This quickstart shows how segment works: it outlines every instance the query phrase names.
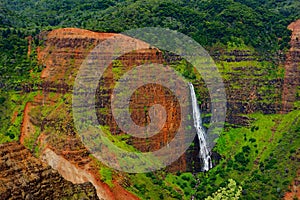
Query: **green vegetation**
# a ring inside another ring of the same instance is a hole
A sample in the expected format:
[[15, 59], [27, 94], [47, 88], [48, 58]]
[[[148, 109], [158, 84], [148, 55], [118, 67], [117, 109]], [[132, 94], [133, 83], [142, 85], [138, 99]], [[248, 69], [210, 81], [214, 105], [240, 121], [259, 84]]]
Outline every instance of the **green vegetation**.
[[240, 198], [242, 190], [242, 188], [241, 186], [237, 187], [236, 183], [233, 179], [229, 179], [229, 181], [228, 185], [217, 190], [217, 192], [213, 193], [213, 195], [206, 198], [204, 199], [207, 200], [236, 200]]
[[[117, 147], [122, 149], [123, 150], [130, 152], [137, 152], [137, 148], [136, 150], [132, 145], [128, 145], [127, 143], [130, 136], [129, 134], [126, 134], [112, 135], [110, 131], [108, 126], [101, 126], [101, 129], [109, 141], [110, 141]], [[98, 139], [101, 140], [99, 139], [101, 138], [96, 138], [96, 143], [98, 140], [98, 144], [99, 143]]]
[[37, 73], [41, 71], [41, 67], [37, 63], [36, 57], [36, 53], [35, 49], [38, 44], [38, 40], [34, 40], [32, 43], [32, 51], [28, 56], [28, 41], [25, 37], [32, 33], [18, 29], [12, 28], [0, 28], [0, 49], [1, 47], [0, 56], [0, 83], [1, 89], [9, 89], [20, 90], [24, 87], [37, 84], [39, 80], [39, 76], [33, 76]]
[[241, 199], [256, 199], [263, 196], [267, 199], [279, 199], [284, 194], [296, 173], [299, 165], [295, 159], [299, 151], [300, 139], [299, 133], [300, 123], [300, 111], [294, 111], [286, 115], [268, 115], [256, 114], [250, 116], [256, 119], [250, 127], [233, 128], [227, 127], [218, 140], [215, 150], [222, 155], [222, 159], [220, 163], [206, 174], [198, 174], [200, 183], [197, 189], [196, 196], [200, 199], [204, 198], [217, 190], [218, 187], [224, 187], [226, 179], [236, 179], [236, 183], [243, 188]]
[[123, 65], [122, 67], [122, 62], [118, 60], [114, 60], [113, 62], [113, 66], [112, 70], [114, 78], [114, 80], [115, 80], [117, 81], [124, 73], [122, 69]]
[[[155, 0], [129, 0], [125, 1], [113, 0], [97, 1], [99, 0], [74, 0], [54, 1], [48, 0], [44, 1], [26, 0], [4, 0], [0, 7], [7, 14], [2, 21], [4, 27], [9, 25], [18, 28], [25, 28], [32, 31], [50, 29], [61, 27], [75, 27], [107, 32], [121, 32], [125, 30], [141, 27], [158, 26], [177, 30], [192, 37], [202, 45], [207, 46], [211, 46], [220, 42], [226, 45], [231, 44], [241, 47], [245, 45], [254, 47], [264, 54], [274, 53], [279, 49], [283, 49], [287, 47], [289, 39], [289, 32], [285, 27], [293, 20], [300, 16], [299, 3], [286, 1], [265, 1], [249, 0], [245, 1], [235, 0], [214, 0], [210, 1], [204, 0], [196, 1], [176, 0], [178, 1], [165, 0], [161, 1]], [[23, 19], [18, 23], [14, 23], [17, 19]], [[282, 41], [277, 39], [282, 37]]]
[[174, 175], [169, 173], [169, 174], [163, 171], [157, 171], [159, 172], [154, 172], [143, 174], [139, 174], [129, 175], [130, 181], [133, 184], [126, 188], [136, 194], [143, 199], [190, 199], [193, 194], [194, 194], [195, 190], [193, 189], [196, 185], [196, 181], [191, 173], [185, 173]]
[[20, 133], [23, 116], [23, 112], [26, 104], [26, 102], [31, 101], [36, 94], [36, 92], [34, 92], [26, 94], [21, 94], [16, 92], [8, 91], [2, 91], [4, 92], [0, 93], [0, 97], [3, 101], [0, 105], [0, 143], [15, 141], [19, 140]]
[[13, 28], [5, 28], [0, 26], [0, 78], [0, 143], [7, 142], [14, 140], [18, 140], [20, 132], [22, 119], [23, 115], [23, 111], [27, 102], [31, 101], [36, 92], [34, 92], [40, 82], [40, 79], [38, 75], [41, 70], [41, 66], [38, 65], [36, 59], [36, 53], [35, 49], [37, 40], [33, 41], [32, 48], [32, 52], [28, 56], [28, 42], [25, 36], [29, 34], [29, 32]]
[[100, 172], [100, 173], [102, 180], [103, 181], [111, 187], [113, 187], [112, 178], [113, 170], [109, 168], [103, 167], [101, 167]]
[[255, 114], [251, 115], [255, 120], [250, 127], [245, 127], [237, 128], [227, 127], [222, 134], [219, 139], [215, 150], [221, 154], [222, 160], [217, 166], [206, 173], [199, 173], [195, 176], [190, 173], [183, 173], [171, 174], [161, 171], [144, 174], [128, 174], [131, 184], [127, 189], [133, 192], [143, 199], [161, 199], [165, 198], [172, 199], [190, 199], [192, 195], [197, 199], [226, 199], [257, 199], [263, 195], [267, 199], [277, 199], [281, 198], [295, 175], [298, 168], [296, 157], [299, 152], [300, 140], [299, 132], [300, 128], [300, 111], [294, 111], [286, 115], [269, 115]]

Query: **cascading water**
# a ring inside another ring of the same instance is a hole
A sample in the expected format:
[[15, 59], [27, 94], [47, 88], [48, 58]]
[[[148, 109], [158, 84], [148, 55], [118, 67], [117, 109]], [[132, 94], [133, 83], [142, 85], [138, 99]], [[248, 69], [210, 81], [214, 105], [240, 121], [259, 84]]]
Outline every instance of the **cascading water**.
[[196, 93], [195, 95], [194, 87], [191, 82], [190, 84], [189, 82], [190, 93], [191, 95], [193, 112], [194, 126], [197, 132], [198, 137], [199, 141], [199, 145], [200, 149], [199, 156], [201, 160], [202, 158], [203, 164], [202, 171], [208, 171], [211, 167], [212, 169], [212, 163], [210, 155], [210, 151], [209, 151], [206, 139], [206, 134], [204, 129], [202, 126], [202, 120], [200, 114], [201, 114], [200, 111], [198, 104], [197, 103]]

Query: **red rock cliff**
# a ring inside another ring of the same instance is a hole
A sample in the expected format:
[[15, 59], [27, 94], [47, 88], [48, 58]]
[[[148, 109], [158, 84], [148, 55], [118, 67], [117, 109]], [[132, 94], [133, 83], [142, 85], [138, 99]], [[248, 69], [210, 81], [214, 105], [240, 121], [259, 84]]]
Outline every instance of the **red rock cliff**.
[[65, 28], [43, 33], [39, 38], [43, 40], [43, 44], [38, 50], [38, 61], [46, 67], [42, 72], [42, 92], [35, 97], [33, 102], [29, 102], [26, 108], [22, 126], [21, 138], [21, 142], [27, 145], [30, 140], [37, 134], [40, 136], [34, 142], [34, 147], [40, 148], [40, 157], [55, 169], [66, 179], [74, 183], [78, 183], [91, 182], [96, 188], [99, 199], [138, 199], [136, 196], [127, 191], [121, 186], [124, 181], [122, 174], [116, 175], [113, 181], [113, 186], [109, 187], [104, 181], [99, 172], [100, 166], [98, 162], [89, 156], [89, 153], [77, 135], [73, 124], [71, 110], [71, 93], [72, 85], [81, 64], [90, 51], [100, 42], [115, 34], [105, 33], [99, 33], [73, 28]]

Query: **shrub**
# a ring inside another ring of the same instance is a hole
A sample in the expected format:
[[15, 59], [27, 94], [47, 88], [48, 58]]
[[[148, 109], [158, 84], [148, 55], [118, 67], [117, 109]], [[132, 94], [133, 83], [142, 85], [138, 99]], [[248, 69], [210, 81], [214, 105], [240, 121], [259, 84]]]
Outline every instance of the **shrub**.
[[255, 138], [251, 138], [250, 137], [249, 142], [254, 143], [256, 142], [256, 139]]
[[2, 104], [6, 101], [5, 97], [0, 97], [0, 104]]
[[251, 150], [249, 146], [246, 146], [242, 147], [243, 152], [246, 153], [250, 153], [250, 149]]
[[234, 157], [237, 162], [244, 166], [245, 166], [249, 163], [249, 159], [246, 159], [245, 155], [241, 152], [239, 153]]

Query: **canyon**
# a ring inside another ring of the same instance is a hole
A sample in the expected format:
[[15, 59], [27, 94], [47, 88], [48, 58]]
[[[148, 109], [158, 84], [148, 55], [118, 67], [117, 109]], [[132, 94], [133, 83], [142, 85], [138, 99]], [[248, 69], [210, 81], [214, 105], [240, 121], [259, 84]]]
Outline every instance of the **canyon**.
[[[38, 38], [43, 44], [37, 48], [39, 63], [45, 67], [41, 74], [42, 83], [40, 93], [34, 97], [33, 101], [27, 103], [24, 112], [20, 140], [20, 144], [9, 144], [0, 148], [2, 153], [4, 148], [22, 152], [22, 159], [29, 157], [35, 163], [40, 162], [32, 156], [22, 145], [27, 146], [29, 141], [34, 138], [33, 147], [38, 149], [37, 156], [50, 166], [43, 163], [41, 171], [49, 171], [54, 174], [54, 180], [59, 179], [62, 185], [85, 195], [96, 195], [101, 199], [138, 199], [138, 197], [124, 189], [128, 184], [126, 177], [122, 172], [115, 172], [113, 176], [113, 186], [109, 186], [103, 179], [99, 171], [102, 166], [92, 157], [77, 135], [72, 119], [72, 86], [80, 66], [91, 50], [104, 40], [115, 35], [114, 33], [100, 33], [74, 28], [64, 28], [41, 33]], [[235, 50], [212, 54], [224, 79], [228, 102], [227, 122], [238, 125], [248, 125], [251, 119], [242, 115], [261, 111], [266, 114], [292, 111], [295, 107], [294, 104], [299, 98], [300, 27], [300, 19], [289, 26], [292, 31], [291, 48], [287, 55], [284, 65], [275, 67], [268, 63], [261, 68], [259, 58], [250, 50]], [[132, 145], [138, 150], [144, 152], [157, 150], [166, 145], [171, 141], [178, 128], [178, 121], [180, 114], [180, 109], [175, 97], [165, 88], [152, 84], [139, 88], [136, 94], [149, 94], [151, 101], [134, 94], [131, 100], [132, 117], [136, 124], [141, 125], [149, 123], [149, 116], [145, 115], [145, 109], [156, 103], [161, 104], [170, 113], [163, 128], [159, 134], [147, 140], [130, 138], [125, 141]], [[160, 50], [150, 47], [140, 51], [127, 53], [118, 58], [116, 63], [111, 64], [100, 81], [97, 93], [97, 116], [101, 125], [108, 125], [112, 135], [125, 135], [118, 127], [111, 112], [111, 96], [113, 88], [118, 80], [119, 76], [130, 70], [135, 66], [148, 63], [170, 64], [168, 60], [177, 60], [173, 58], [166, 58]], [[193, 146], [175, 162], [166, 169], [171, 172], [182, 171], [197, 172], [201, 170], [201, 161], [198, 157], [199, 151], [199, 141], [196, 137]], [[210, 118], [211, 108], [209, 95], [202, 80], [198, 80], [194, 85], [196, 90], [200, 95], [202, 103], [200, 109], [205, 115], [203, 122], [207, 123]], [[49, 166], [58, 171], [52, 171]], [[28, 193], [28, 188], [23, 190]], [[6, 188], [4, 194], [8, 193]], [[19, 195], [24, 195], [21, 191]], [[3, 154], [8, 155], [7, 151]], [[284, 70], [284, 74], [280, 73]]]

